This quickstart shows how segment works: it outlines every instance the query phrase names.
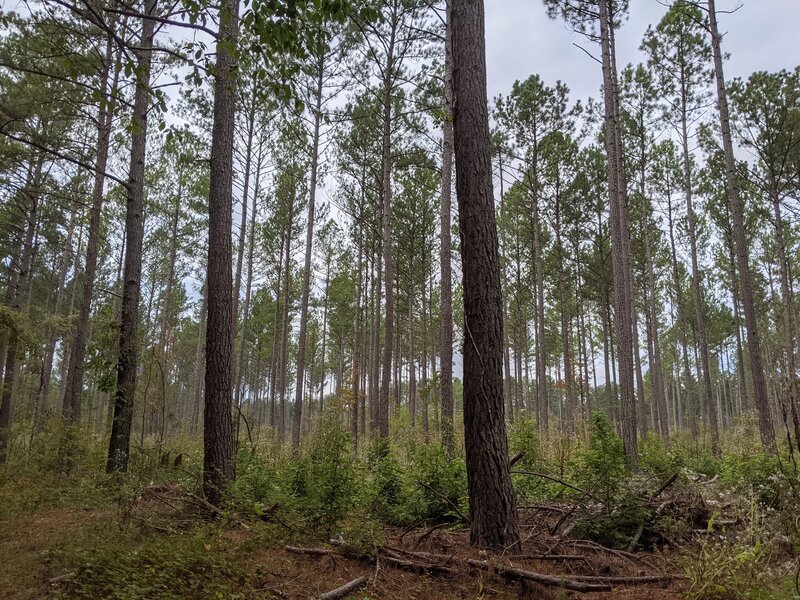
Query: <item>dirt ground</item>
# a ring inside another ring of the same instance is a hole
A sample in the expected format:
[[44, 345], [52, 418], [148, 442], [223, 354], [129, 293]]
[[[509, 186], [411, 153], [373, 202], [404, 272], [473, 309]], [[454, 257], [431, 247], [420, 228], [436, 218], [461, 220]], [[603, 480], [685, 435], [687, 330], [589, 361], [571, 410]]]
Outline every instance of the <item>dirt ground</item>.
[[[328, 554], [310, 555], [284, 545], [258, 544], [255, 551], [248, 551], [245, 568], [249, 572], [248, 593], [243, 596], [231, 593], [231, 597], [286, 598], [298, 599], [318, 596], [358, 577], [365, 576], [368, 582], [350, 598], [412, 599], [429, 600], [490, 598], [565, 598], [651, 600], [678, 599], [686, 585], [666, 559], [652, 554], [635, 554], [606, 549], [591, 542], [559, 539], [549, 535], [545, 522], [552, 518], [546, 511], [536, 510], [522, 513], [523, 554], [514, 556], [482, 552], [469, 546], [466, 529], [422, 526], [409, 529], [386, 528], [384, 548], [377, 556], [360, 556], [331, 544], [314, 544]], [[63, 587], [72, 574], [64, 572], [67, 556], [73, 548], [91, 546], [95, 541], [112, 538], [119, 529], [118, 513], [110, 508], [58, 508], [42, 510], [0, 524], [0, 598], [11, 600], [29, 600], [52, 597], [59, 591], [61, 597], [69, 597], [69, 591]], [[512, 567], [565, 579], [593, 577], [595, 582], [612, 581], [604, 578], [639, 578], [647, 576], [666, 576], [664, 580], [645, 583], [635, 581], [611, 583], [611, 591], [585, 593], [566, 590], [557, 586], [546, 586], [495, 572], [497, 566]], [[252, 543], [259, 524], [238, 526], [234, 523], [224, 531], [225, 542], [234, 545]], [[466, 563], [467, 559], [489, 561], [488, 571]], [[143, 535], [160, 535], [152, 526]], [[231, 581], [231, 590], [237, 589], [237, 582]]]

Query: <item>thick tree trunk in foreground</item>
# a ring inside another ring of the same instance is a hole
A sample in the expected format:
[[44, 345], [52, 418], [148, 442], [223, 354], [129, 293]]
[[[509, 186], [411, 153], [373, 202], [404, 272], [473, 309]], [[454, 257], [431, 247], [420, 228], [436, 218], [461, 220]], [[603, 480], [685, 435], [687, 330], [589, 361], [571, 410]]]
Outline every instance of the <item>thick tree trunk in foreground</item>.
[[231, 413], [233, 374], [233, 330], [232, 253], [232, 214], [233, 146], [235, 122], [235, 99], [236, 75], [233, 55], [238, 39], [238, 0], [226, 0], [221, 4], [214, 89], [214, 104], [212, 140], [209, 206], [208, 292], [206, 346], [203, 490], [211, 504], [220, 504], [228, 483], [235, 475], [233, 426]]
[[455, 158], [463, 275], [465, 322], [464, 366], [464, 414], [466, 458], [470, 504], [470, 541], [473, 545], [514, 550], [520, 547], [515, 498], [511, 482], [504, 414], [503, 379], [503, 332], [498, 243], [493, 198], [486, 86], [484, 11], [483, 0], [452, 0], [452, 25]]
[[[138, 331], [144, 225], [144, 186], [150, 77], [155, 21], [148, 18], [142, 18], [141, 48], [137, 52], [138, 72], [135, 91], [132, 121], [132, 133], [126, 216], [126, 249], [123, 279], [123, 290], [116, 389], [114, 403], [114, 412], [106, 468], [107, 472], [127, 471], [138, 365]], [[145, 10], [146, 14], [156, 16], [156, 0], [148, 0]]]
[[749, 249], [744, 224], [743, 207], [739, 192], [731, 133], [728, 103], [724, 77], [721, 47], [721, 36], [718, 30], [715, 6], [715, 0], [708, 0], [709, 22], [713, 53], [718, 105], [725, 157], [726, 179], [741, 294], [747, 332], [747, 340], [756, 405], [759, 417], [759, 428], [762, 444], [768, 453], [776, 453], [775, 433], [770, 409], [752, 282], [749, 263]]

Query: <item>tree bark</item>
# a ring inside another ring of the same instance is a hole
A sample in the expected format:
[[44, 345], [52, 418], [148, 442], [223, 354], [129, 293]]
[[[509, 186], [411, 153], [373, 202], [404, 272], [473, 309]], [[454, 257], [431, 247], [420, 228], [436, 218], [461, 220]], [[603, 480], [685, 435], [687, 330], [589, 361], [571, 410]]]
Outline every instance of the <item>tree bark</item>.
[[[26, 231], [21, 252], [18, 271], [9, 291], [9, 305], [13, 311], [20, 313], [22, 309], [23, 290], [29, 278], [34, 249], [34, 241], [38, 218], [38, 210], [41, 193], [42, 171], [44, 160], [44, 155], [40, 154], [37, 160], [32, 179], [22, 195], [27, 197], [28, 210], [25, 217], [27, 221]], [[17, 329], [13, 327], [8, 337], [4, 368], [4, 375], [0, 397], [0, 464], [6, 463], [11, 423], [13, 413], [13, 397], [15, 381], [19, 367], [17, 362], [19, 347], [19, 335]]]
[[232, 400], [233, 336], [232, 249], [232, 193], [236, 90], [235, 50], [238, 42], [238, 16], [239, 4], [237, 0], [225, 0], [221, 3], [215, 75], [209, 206], [208, 290], [205, 389], [203, 490], [209, 502], [217, 506], [221, 502], [229, 481], [235, 477], [234, 444], [231, 408]]
[[114, 31], [113, 22], [107, 39], [99, 89], [100, 96], [97, 121], [97, 152], [94, 165], [94, 177], [84, 272], [83, 291], [75, 326], [75, 330], [69, 360], [62, 406], [62, 411], [65, 421], [70, 424], [79, 420], [80, 416], [86, 346], [88, 338], [88, 324], [94, 292], [95, 277], [98, 257], [104, 195], [105, 173], [108, 161], [112, 124], [114, 113], [117, 82], [120, 68], [115, 66], [112, 85], [109, 85], [109, 75], [114, 54]]
[[449, 456], [453, 454], [453, 431], [454, 417], [452, 375], [453, 351], [452, 277], [451, 248], [451, 223], [453, 152], [453, 103], [452, 72], [453, 68], [452, 45], [451, 8], [452, 0], [446, 0], [445, 70], [443, 108], [442, 177], [440, 219], [440, 257], [441, 315], [441, 349], [440, 398], [442, 410], [442, 443]]
[[316, 76], [314, 119], [312, 138], [312, 150], [310, 170], [309, 198], [305, 250], [305, 257], [300, 308], [300, 325], [298, 343], [297, 374], [295, 393], [295, 406], [292, 435], [292, 445], [295, 449], [299, 446], [302, 420], [303, 386], [303, 377], [305, 370], [305, 359], [312, 256], [316, 193], [317, 189], [320, 133], [322, 110], [323, 79], [325, 66], [324, 57], [324, 49], [319, 54]]
[[739, 282], [745, 317], [751, 371], [759, 420], [759, 430], [762, 444], [768, 453], [773, 454], [777, 452], [774, 427], [770, 409], [752, 281], [749, 262], [749, 246], [744, 226], [743, 207], [739, 192], [731, 132], [727, 93], [725, 85], [721, 47], [721, 36], [718, 30], [715, 0], [708, 0], [709, 22], [716, 83], [717, 97], [725, 160], [726, 180], [739, 275]]
[[482, 0], [452, 0], [452, 25], [455, 159], [463, 276], [465, 322], [464, 367], [464, 417], [466, 458], [470, 504], [470, 541], [473, 545], [517, 551], [521, 545], [517, 520], [515, 498], [511, 482], [504, 414], [502, 357], [503, 332], [498, 243], [493, 198], [486, 84], [484, 9]]
[[394, 336], [394, 279], [392, 249], [392, 230], [391, 223], [392, 201], [391, 176], [392, 166], [392, 94], [394, 75], [394, 54], [397, 29], [397, 20], [396, 13], [392, 13], [390, 37], [386, 46], [387, 54], [383, 80], [382, 101], [383, 114], [381, 199], [382, 203], [382, 250], [384, 274], [385, 306], [384, 333], [380, 395], [378, 406], [378, 430], [380, 437], [387, 438], [389, 433], [389, 397], [391, 386], [391, 378]]
[[[108, 473], [127, 470], [138, 367], [138, 333], [143, 241], [144, 233], [144, 184], [151, 66], [155, 21], [143, 15], [140, 47], [137, 51], [137, 77], [134, 96], [129, 176], [127, 190], [126, 225], [126, 248], [123, 278], [123, 291], [114, 412], [106, 469]], [[156, 0], [148, 0], [145, 7], [145, 15], [156, 16]]]

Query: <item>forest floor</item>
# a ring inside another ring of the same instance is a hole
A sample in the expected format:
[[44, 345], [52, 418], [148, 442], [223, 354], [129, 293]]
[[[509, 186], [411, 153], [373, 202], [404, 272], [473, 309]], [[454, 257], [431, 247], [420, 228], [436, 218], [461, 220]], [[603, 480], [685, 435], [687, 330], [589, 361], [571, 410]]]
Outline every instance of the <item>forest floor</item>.
[[[187, 578], [186, 598], [313, 598], [361, 576], [368, 578], [365, 586], [353, 597], [442, 599], [459, 598], [555, 598], [570, 597], [656, 600], [678, 598], [686, 587], [683, 579], [660, 560], [648, 555], [622, 553], [588, 543], [567, 542], [550, 548], [551, 557], [535, 555], [553, 540], [528, 540], [520, 557], [489, 556], [468, 546], [466, 530], [419, 528], [411, 530], [386, 529], [384, 548], [397, 549], [383, 560], [339, 552], [334, 545], [296, 546], [276, 544], [275, 527], [264, 523], [229, 523], [223, 527], [201, 525], [175, 533], [137, 524], [120, 527], [117, 511], [110, 507], [40, 509], [33, 513], [1, 522], [0, 553], [0, 597], [9, 600], [28, 600], [53, 597], [135, 597], [137, 587], [144, 597], [158, 597], [158, 581], [165, 577]], [[466, 565], [466, 558], [498, 564], [555, 576], [592, 576], [595, 583], [603, 583], [605, 578], [632, 578], [630, 582], [614, 583], [610, 592], [571, 592], [517, 578], [509, 578]], [[154, 550], [153, 559], [115, 565], [92, 563], [101, 551], [110, 552], [106, 559], [124, 547], [127, 554]], [[208, 559], [182, 555], [178, 548], [186, 548], [180, 537], [201, 539]], [[636, 579], [654, 575], [667, 577], [664, 581], [638, 583]], [[170, 597], [172, 585], [165, 582], [164, 597]], [[170, 540], [175, 541], [176, 551], [169, 557]], [[392, 557], [400, 555], [402, 562], [392, 564]]]
[[[243, 520], [230, 516], [200, 520], [202, 500], [176, 485], [147, 486], [134, 502], [118, 504], [81, 502], [73, 498], [42, 498], [41, 506], [23, 514], [8, 506], [0, 521], [0, 598], [15, 600], [51, 598], [313, 598], [362, 576], [367, 582], [355, 595], [345, 597], [445, 599], [458, 598], [583, 598], [664, 599], [679, 598], [687, 588], [685, 577], [664, 556], [607, 549], [593, 542], [560, 538], [549, 533], [548, 524], [565, 509], [557, 505], [520, 509], [524, 545], [522, 556], [488, 554], [469, 547], [466, 527], [440, 525], [406, 528], [384, 527], [380, 547], [362, 551], [363, 541], [343, 549], [341, 533], [326, 543], [308, 537], [291, 525], [268, 518]], [[503, 575], [504, 566], [560, 578], [569, 583], [607, 585], [611, 591], [580, 593], [555, 585], [544, 586], [516, 574]], [[468, 564], [467, 560], [487, 561], [486, 568]], [[17, 481], [15, 487], [28, 485], [25, 481]]]
[[[336, 432], [316, 437], [300, 456], [272, 447], [244, 452], [224, 510], [211, 505], [200, 495], [202, 456], [196, 442], [174, 443], [184, 451], [173, 458], [156, 448], [136, 450], [127, 474], [105, 475], [103, 444], [88, 442], [68, 475], [64, 475], [56, 443], [0, 467], [0, 600], [76, 599], [157, 600], [356, 598], [436, 600], [494, 598], [668, 600], [800, 600], [800, 519], [800, 474], [791, 457], [768, 457], [750, 442], [734, 446], [718, 460], [694, 444], [675, 439], [669, 449], [645, 447], [639, 470], [626, 469], [621, 448], [617, 457], [597, 444], [571, 449], [572, 462], [558, 463], [554, 449], [530, 444], [527, 458], [517, 445], [512, 463], [522, 541], [520, 553], [489, 552], [470, 547], [463, 462], [446, 459], [439, 445], [397, 446], [377, 462], [367, 453], [353, 457], [349, 439]], [[350, 581], [359, 583], [350, 595], [329, 594]]]

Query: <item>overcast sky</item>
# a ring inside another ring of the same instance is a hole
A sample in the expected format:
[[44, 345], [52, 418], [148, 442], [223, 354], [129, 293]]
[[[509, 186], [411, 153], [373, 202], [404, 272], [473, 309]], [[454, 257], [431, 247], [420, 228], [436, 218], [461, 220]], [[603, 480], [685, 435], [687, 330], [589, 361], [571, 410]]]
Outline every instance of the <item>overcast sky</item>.
[[[537, 72], [549, 86], [559, 79], [570, 87], [572, 100], [599, 96], [601, 66], [572, 44], [578, 43], [593, 51], [579, 35], [570, 31], [563, 22], [548, 20], [542, 0], [485, 0], [486, 18], [488, 94], [490, 100], [499, 94], [508, 94], [515, 79], [522, 80]], [[720, 30], [724, 33], [723, 51], [732, 54], [726, 65], [726, 78], [745, 77], [757, 70], [793, 69], [800, 64], [800, 0], [742, 0], [742, 7], [734, 14], [719, 14]], [[617, 34], [617, 63], [620, 69], [629, 63], [643, 62], [643, 55], [638, 49], [648, 24], [656, 24], [667, 9], [657, 0], [630, 0], [630, 17]], [[736, 8], [738, 0], [717, 0], [717, 12]]]

